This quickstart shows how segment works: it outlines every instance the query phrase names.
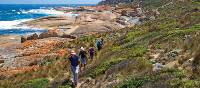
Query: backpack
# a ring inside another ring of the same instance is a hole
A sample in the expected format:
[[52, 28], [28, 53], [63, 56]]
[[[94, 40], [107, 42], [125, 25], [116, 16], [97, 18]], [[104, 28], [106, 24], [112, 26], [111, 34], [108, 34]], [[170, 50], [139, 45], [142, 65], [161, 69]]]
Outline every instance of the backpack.
[[100, 40], [97, 40], [96, 44], [98, 45], [96, 46], [101, 46], [102, 44]]

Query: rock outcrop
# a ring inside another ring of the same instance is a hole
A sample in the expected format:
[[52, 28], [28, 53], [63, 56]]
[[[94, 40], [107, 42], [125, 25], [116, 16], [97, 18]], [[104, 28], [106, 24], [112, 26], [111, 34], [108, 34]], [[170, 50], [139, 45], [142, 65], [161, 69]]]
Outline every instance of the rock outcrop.
[[38, 36], [35, 32], [34, 34], [27, 37], [27, 40], [34, 40], [38, 39]]
[[4, 63], [4, 59], [0, 54], [0, 64], [3, 63]]
[[65, 33], [61, 31], [56, 29], [57, 30], [49, 30], [46, 32], [44, 32], [39, 35], [36, 34], [36, 33], [32, 35], [30, 35], [26, 37], [25, 36], [21, 36], [21, 43], [23, 43], [28, 40], [34, 40], [48, 38], [53, 37], [66, 38], [72, 39], [76, 39], [76, 37], [72, 35], [66, 34]]
[[58, 34], [56, 30], [48, 30], [48, 32], [41, 33], [39, 36], [39, 40], [40, 39], [51, 37], [58, 37]]
[[[54, 56], [60, 54], [53, 49], [59, 48], [61, 44], [64, 44], [63, 41], [67, 41], [69, 39], [63, 38], [55, 38], [57, 37], [53, 38], [52, 37], [50, 38], [40, 39], [36, 40], [32, 40], [26, 41], [19, 46], [13, 47], [12, 50], [15, 51], [16, 51], [14, 56], [13, 56], [9, 58], [4, 61], [4, 65], [3, 67], [6, 68], [18, 67], [29, 66], [37, 65], [44, 57], [48, 55], [52, 55]], [[0, 63], [1, 62], [3, 62], [4, 59], [1, 61], [1, 57], [0, 59]], [[5, 49], [7, 49], [6, 47]]]
[[27, 39], [25, 36], [21, 36], [21, 43], [24, 43]]
[[64, 38], [76, 39], [76, 37], [71, 35], [66, 34], [63, 34], [63, 35], [59, 37]]

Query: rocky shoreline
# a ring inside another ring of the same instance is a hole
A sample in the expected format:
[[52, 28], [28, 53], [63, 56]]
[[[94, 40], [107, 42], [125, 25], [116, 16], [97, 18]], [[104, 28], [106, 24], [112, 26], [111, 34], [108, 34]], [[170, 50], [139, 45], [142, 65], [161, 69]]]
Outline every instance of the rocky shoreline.
[[[109, 6], [90, 6], [92, 7], [85, 6], [87, 7], [82, 7], [74, 9], [60, 9], [56, 8], [60, 11], [62, 11], [73, 14], [77, 14], [74, 16], [50, 16], [41, 18], [23, 23], [24, 24], [30, 27], [45, 29], [48, 29], [48, 31], [40, 34], [34, 34], [26, 36], [1, 36], [0, 39], [0, 75], [4, 74], [8, 71], [10, 71], [18, 69], [17, 71], [13, 72], [13, 74], [23, 72], [23, 69], [19, 70], [20, 69], [18, 68], [26, 67], [26, 69], [32, 69], [33, 66], [38, 66], [38, 64], [41, 60], [47, 56], [57, 57], [55, 56], [59, 55], [59, 45], [62, 45], [64, 42], [73, 40], [74, 39], [83, 35], [89, 35], [97, 33], [107, 32], [121, 29], [127, 27], [131, 27], [135, 25], [136, 24], [140, 24], [145, 15], [139, 7], [135, 8], [133, 11], [125, 10], [128, 12], [123, 12], [124, 10], [116, 9], [116, 8]], [[1, 40], [4, 39], [5, 41]], [[133, 14], [134, 11], [134, 16]]]

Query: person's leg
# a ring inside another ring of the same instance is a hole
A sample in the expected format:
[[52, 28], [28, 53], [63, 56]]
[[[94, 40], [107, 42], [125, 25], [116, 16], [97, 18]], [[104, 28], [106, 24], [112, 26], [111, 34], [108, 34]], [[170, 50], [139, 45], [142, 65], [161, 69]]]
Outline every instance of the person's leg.
[[92, 61], [94, 58], [94, 54], [92, 54], [91, 57]]
[[102, 48], [102, 44], [100, 47], [100, 51]]
[[75, 73], [74, 76], [74, 85], [76, 86], [78, 82], [78, 73]]
[[80, 61], [81, 60], [80, 72], [82, 72], [82, 69], [84, 65], [83, 63], [83, 59], [81, 57]]
[[80, 72], [82, 72], [83, 64], [81, 62], [81, 65], [79, 69], [80, 69]]
[[82, 58], [83, 60], [83, 69], [85, 69], [86, 63], [86, 58]]
[[73, 66], [71, 66], [72, 76], [73, 74], [73, 80], [72, 80], [74, 84], [75, 80], [75, 67]]
[[75, 69], [74, 82], [76, 86], [78, 82], [78, 78], [79, 66], [76, 66]]
[[84, 70], [86, 66], [86, 65], [85, 63], [84, 66]]
[[98, 52], [100, 50], [100, 46], [97, 46]]
[[94, 54], [90, 53], [90, 59], [93, 60], [93, 55]]

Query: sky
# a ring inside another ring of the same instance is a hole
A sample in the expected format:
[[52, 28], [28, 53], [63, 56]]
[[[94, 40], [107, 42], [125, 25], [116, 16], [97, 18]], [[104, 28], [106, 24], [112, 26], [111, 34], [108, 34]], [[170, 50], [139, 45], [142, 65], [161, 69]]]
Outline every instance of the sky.
[[100, 1], [103, 1], [101, 0], [0, 0], [0, 4], [96, 4]]

